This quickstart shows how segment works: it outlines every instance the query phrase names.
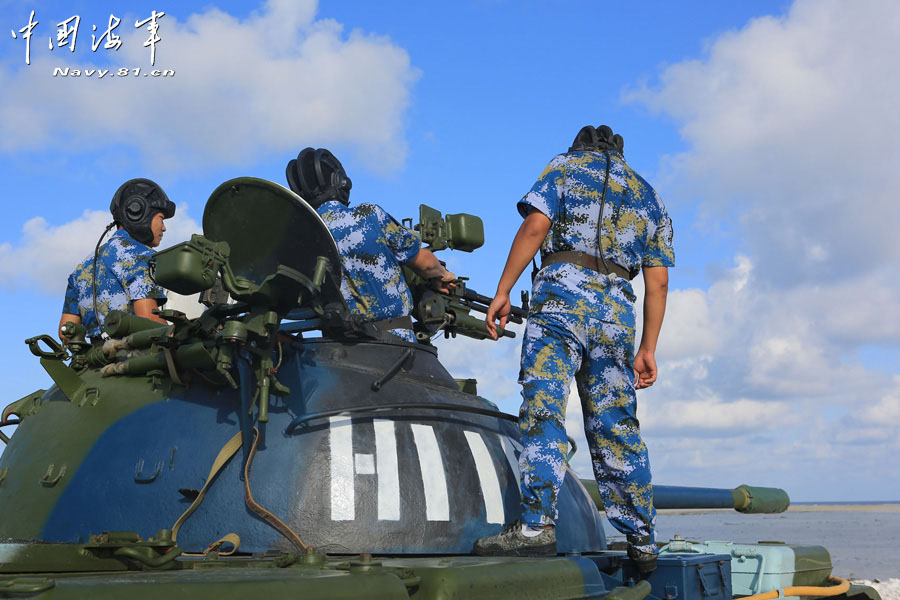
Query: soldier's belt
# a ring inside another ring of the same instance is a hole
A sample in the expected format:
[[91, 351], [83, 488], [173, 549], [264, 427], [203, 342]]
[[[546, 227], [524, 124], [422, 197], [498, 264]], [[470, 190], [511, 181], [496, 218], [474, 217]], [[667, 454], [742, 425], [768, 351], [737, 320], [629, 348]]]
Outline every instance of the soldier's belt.
[[574, 264], [594, 270], [606, 275], [613, 273], [618, 276], [630, 280], [634, 278], [629, 271], [623, 267], [607, 260], [605, 266], [602, 260], [598, 257], [593, 256], [580, 251], [558, 251], [545, 256], [542, 260], [541, 269], [551, 264], [564, 262]]
[[382, 331], [389, 331], [393, 329], [412, 329], [412, 319], [408, 314], [407, 316], [385, 319], [373, 322], [373, 325], [378, 329]]

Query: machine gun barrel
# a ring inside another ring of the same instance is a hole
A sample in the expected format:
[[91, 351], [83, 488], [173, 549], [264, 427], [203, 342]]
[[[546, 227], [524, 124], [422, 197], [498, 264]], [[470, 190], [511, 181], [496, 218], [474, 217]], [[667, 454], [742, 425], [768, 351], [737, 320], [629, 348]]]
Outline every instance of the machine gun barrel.
[[[732, 489], [657, 485], [653, 485], [654, 506], [658, 509], [690, 509], [733, 508], [739, 512], [753, 514], [785, 512], [790, 504], [790, 500], [788, 495], [783, 489], [742, 485]], [[594, 480], [580, 479], [600, 510], [605, 510]]]
[[[482, 295], [473, 290], [466, 288], [461, 298], [467, 302], [468, 306], [477, 311], [486, 314], [488, 308], [493, 300], [493, 298]], [[520, 325], [527, 316], [527, 311], [519, 307], [511, 306], [509, 320]]]

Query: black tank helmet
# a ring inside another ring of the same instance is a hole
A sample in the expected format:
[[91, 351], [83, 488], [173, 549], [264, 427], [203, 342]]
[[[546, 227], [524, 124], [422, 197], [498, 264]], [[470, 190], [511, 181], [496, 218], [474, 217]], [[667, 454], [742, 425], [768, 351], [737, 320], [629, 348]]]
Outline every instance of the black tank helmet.
[[349, 205], [349, 197], [352, 183], [339, 160], [328, 150], [323, 148], [315, 149], [308, 147], [299, 153], [296, 159], [292, 159], [286, 166], [286, 176], [290, 189], [301, 197], [314, 208], [318, 208], [323, 203], [332, 200], [337, 200], [345, 205]]
[[578, 133], [568, 152], [585, 151], [617, 151], [624, 155], [624, 140], [622, 136], [618, 134], [614, 134], [612, 129], [608, 125], [603, 125], [596, 127], [588, 125], [583, 127]]
[[153, 233], [151, 227], [151, 222], [155, 214], [162, 211], [164, 218], [170, 218], [175, 214], [176, 206], [167, 196], [161, 187], [153, 181], [143, 178], [136, 178], [127, 181], [120, 186], [113, 196], [110, 206], [110, 210], [116, 224], [122, 226], [135, 240], [148, 245], [153, 241]]

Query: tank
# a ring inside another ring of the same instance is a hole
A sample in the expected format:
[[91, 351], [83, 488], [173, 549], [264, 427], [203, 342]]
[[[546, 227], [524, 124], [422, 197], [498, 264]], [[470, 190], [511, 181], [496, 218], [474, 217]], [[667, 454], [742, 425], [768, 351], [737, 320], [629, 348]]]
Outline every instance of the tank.
[[[106, 340], [89, 344], [82, 325], [66, 324], [66, 346], [43, 334], [25, 341], [54, 383], [8, 405], [0, 425], [17, 424], [0, 461], [0, 597], [61, 598], [512, 598], [578, 598], [708, 600], [754, 595], [879, 599], [875, 590], [832, 579], [830, 558], [825, 548], [672, 541], [662, 549], [658, 570], [643, 578], [622, 550], [607, 545], [595, 485], [568, 471], [559, 497], [558, 556], [549, 558], [484, 558], [471, 555], [474, 540], [495, 533], [519, 516], [519, 434], [515, 419], [478, 394], [475, 380], [456, 380], [440, 363], [433, 336], [488, 338], [482, 321], [470, 313], [485, 311], [490, 299], [460, 284], [446, 295], [434, 292], [409, 272], [418, 344], [405, 342], [350, 313], [340, 295], [340, 258], [331, 235], [315, 211], [298, 196], [275, 183], [247, 177], [225, 182], [210, 195], [203, 216], [203, 234], [154, 255], [153, 275], [162, 286], [182, 294], [202, 294], [206, 310], [194, 320], [172, 309], [160, 311], [168, 326], [113, 311], [105, 321]], [[783, 512], [790, 501], [782, 490], [745, 486], [731, 490], [654, 486], [656, 507], [732, 507], [745, 512]], [[430, 248], [473, 251], [483, 244], [483, 225], [475, 215], [446, 215], [422, 205], [417, 230]], [[750, 559], [759, 567], [750, 574], [733, 567]], [[525, 301], [512, 320], [526, 319]]]

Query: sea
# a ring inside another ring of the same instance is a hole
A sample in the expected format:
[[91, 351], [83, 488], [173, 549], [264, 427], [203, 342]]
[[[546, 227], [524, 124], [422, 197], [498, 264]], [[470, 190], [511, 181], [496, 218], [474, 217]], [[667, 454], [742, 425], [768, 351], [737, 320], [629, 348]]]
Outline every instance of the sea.
[[[789, 544], [822, 545], [830, 552], [833, 568], [832, 574], [851, 580], [873, 582], [884, 600], [900, 600], [900, 502], [885, 503], [794, 503], [787, 512], [779, 514], [744, 514], [731, 510], [685, 510], [671, 509], [657, 511], [657, 541], [666, 541], [679, 534], [683, 539], [702, 541], [731, 541], [741, 543], [755, 543], [761, 541], [781, 541]], [[621, 539], [621, 535], [606, 523], [606, 534], [612, 540]]]

